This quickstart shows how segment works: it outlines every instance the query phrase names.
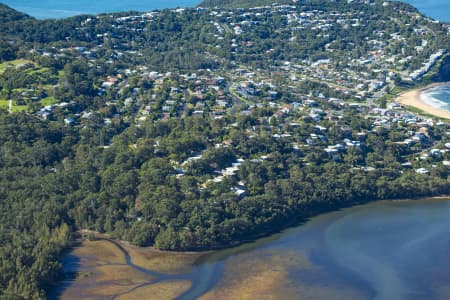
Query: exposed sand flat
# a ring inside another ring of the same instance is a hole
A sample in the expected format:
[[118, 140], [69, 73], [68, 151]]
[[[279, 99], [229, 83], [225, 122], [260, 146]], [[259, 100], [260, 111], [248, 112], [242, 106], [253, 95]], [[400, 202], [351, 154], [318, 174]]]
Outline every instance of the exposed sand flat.
[[175, 299], [191, 287], [191, 282], [187, 280], [176, 280], [172, 281], [161, 282], [138, 288], [128, 293], [120, 295], [116, 300], [139, 300], [143, 299], [148, 300]]
[[178, 274], [191, 272], [196, 260], [205, 253], [199, 252], [171, 252], [155, 250], [153, 247], [139, 247], [131, 245], [127, 243], [120, 244], [125, 248], [131, 257], [133, 263], [141, 267], [157, 272], [168, 274]]
[[[401, 94], [396, 98], [396, 102], [397, 102], [403, 105], [410, 106], [417, 108], [423, 111], [428, 114], [443, 118], [450, 119], [450, 112], [444, 109], [437, 107], [431, 105], [422, 101], [421, 98], [421, 93], [426, 90], [436, 87], [444, 84], [433, 84], [424, 88], [412, 90]], [[446, 83], [447, 85], [450, 83]]]
[[152, 281], [157, 278], [141, 272], [127, 265], [124, 253], [114, 244], [105, 240], [97, 241], [83, 241], [75, 248], [70, 252], [68, 263], [76, 265], [76, 276], [72, 282], [61, 290], [56, 298], [66, 300], [79, 299], [109, 299], [122, 294], [128, 293], [141, 285]]

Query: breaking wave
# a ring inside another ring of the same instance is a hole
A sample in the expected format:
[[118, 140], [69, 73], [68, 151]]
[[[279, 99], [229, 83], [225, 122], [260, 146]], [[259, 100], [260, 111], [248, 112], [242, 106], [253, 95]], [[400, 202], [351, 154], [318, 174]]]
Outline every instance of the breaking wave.
[[420, 96], [420, 100], [425, 103], [431, 106], [449, 111], [450, 111], [450, 85], [443, 85], [445, 86], [440, 86], [423, 91]]

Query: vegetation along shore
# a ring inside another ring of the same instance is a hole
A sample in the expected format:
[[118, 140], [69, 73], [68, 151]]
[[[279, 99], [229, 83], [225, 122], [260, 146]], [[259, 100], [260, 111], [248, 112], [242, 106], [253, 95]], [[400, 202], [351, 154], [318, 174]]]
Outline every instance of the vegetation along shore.
[[[199, 251], [230, 247], [262, 236], [269, 235], [321, 213], [375, 200], [449, 195], [450, 124], [446, 121], [403, 106], [388, 97], [401, 87], [418, 87], [431, 80], [445, 82], [450, 81], [447, 63], [450, 26], [421, 15], [414, 7], [400, 2], [361, 0], [257, 1], [231, 0], [222, 2], [208, 1], [195, 8], [79, 16], [58, 20], [38, 20], [0, 4], [0, 167], [0, 296], [5, 299], [42, 299], [62, 279], [61, 253], [70, 245], [72, 233], [85, 229], [107, 234], [114, 239], [128, 241], [136, 246], [150, 246], [160, 250]], [[178, 282], [177, 292], [186, 288], [186, 282]]]

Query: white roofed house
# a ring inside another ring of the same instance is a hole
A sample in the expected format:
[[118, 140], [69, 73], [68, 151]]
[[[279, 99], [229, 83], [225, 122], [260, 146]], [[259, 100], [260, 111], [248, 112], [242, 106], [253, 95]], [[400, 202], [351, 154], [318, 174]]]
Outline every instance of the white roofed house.
[[430, 171], [428, 169], [424, 168], [418, 168], [420, 169], [416, 169], [416, 173], [426, 175], [430, 173]]

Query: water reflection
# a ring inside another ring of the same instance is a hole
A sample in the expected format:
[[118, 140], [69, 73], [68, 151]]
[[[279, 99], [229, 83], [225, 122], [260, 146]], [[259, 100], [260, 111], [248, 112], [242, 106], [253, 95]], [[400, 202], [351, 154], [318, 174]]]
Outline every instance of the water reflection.
[[[138, 273], [148, 276], [143, 283], [133, 279], [127, 286], [142, 297], [157, 299], [153, 290], [158, 284], [167, 291], [166, 298], [191, 299], [378, 299], [448, 299], [450, 295], [450, 261], [447, 256], [450, 243], [450, 201], [438, 200], [411, 201], [379, 202], [347, 209], [317, 217], [303, 225], [255, 242], [201, 256], [163, 256], [169, 264], [172, 257], [176, 263], [170, 269], [175, 272], [170, 273], [147, 271], [151, 264], [139, 267], [133, 257], [123, 260], [124, 267], [133, 269], [127, 271], [128, 276], [139, 278]], [[82, 252], [74, 253], [79, 261], [76, 265], [79, 271], [91, 263], [87, 254]], [[71, 291], [79, 285], [78, 279], [64, 290], [62, 298], [70, 299]], [[96, 292], [109, 287], [104, 284], [90, 287]], [[64, 263], [69, 271], [70, 263]], [[116, 282], [108, 281], [111, 286]]]

